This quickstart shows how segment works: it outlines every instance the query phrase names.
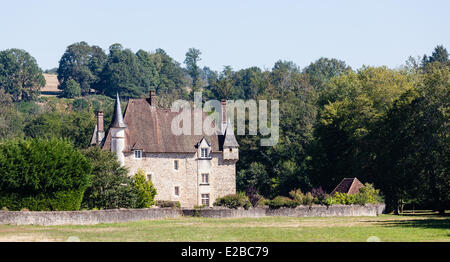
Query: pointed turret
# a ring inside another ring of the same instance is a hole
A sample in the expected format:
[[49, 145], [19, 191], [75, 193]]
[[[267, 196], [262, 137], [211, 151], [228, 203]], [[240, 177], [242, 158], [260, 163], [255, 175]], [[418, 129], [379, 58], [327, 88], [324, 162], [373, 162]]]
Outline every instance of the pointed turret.
[[123, 151], [126, 145], [125, 136], [125, 130], [127, 126], [124, 121], [120, 104], [120, 100], [117, 92], [114, 111], [113, 122], [111, 125], [111, 151], [116, 153], [118, 159], [122, 167], [124, 164], [124, 160], [125, 160]]
[[118, 94], [117, 92], [116, 97], [114, 111], [113, 122], [111, 126], [111, 127], [118, 128], [126, 128], [127, 126], [124, 122], [120, 103], [120, 99]]
[[239, 152], [238, 148], [239, 146], [234, 134], [233, 127], [229, 119], [228, 121], [224, 135], [223, 152], [223, 159], [226, 160], [230, 160], [237, 161], [239, 158]]
[[235, 137], [232, 124], [231, 123], [229, 119], [228, 121], [224, 136], [224, 142], [223, 147], [237, 147], [239, 146]]

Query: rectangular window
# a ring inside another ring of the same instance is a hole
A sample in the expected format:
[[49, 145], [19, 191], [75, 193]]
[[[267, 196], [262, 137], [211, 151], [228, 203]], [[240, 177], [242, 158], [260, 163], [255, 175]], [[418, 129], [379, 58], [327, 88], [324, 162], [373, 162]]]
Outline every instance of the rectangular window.
[[179, 196], [179, 187], [177, 186], [173, 189], [175, 189], [175, 196]]
[[202, 184], [209, 184], [209, 174], [207, 173], [202, 173], [202, 180], [201, 178]]
[[134, 150], [134, 155], [136, 159], [141, 159], [142, 157], [142, 150]]
[[179, 161], [178, 160], [174, 160], [174, 169], [177, 170], [178, 170], [179, 166]]
[[208, 157], [208, 149], [206, 148], [201, 148], [201, 157], [204, 158]]
[[209, 206], [210, 201], [209, 200], [209, 194], [201, 194], [202, 205]]

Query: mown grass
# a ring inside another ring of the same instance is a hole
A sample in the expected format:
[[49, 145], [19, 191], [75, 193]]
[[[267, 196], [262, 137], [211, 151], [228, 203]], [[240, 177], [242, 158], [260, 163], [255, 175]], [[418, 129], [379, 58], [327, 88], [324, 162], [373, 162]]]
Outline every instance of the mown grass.
[[325, 217], [303, 218], [277, 217], [226, 219], [215, 219], [187, 217], [171, 219], [112, 224], [102, 224], [86, 226], [22, 226], [0, 225], [0, 241], [65, 241], [70, 237], [76, 237], [82, 241], [217, 241], [222, 242], [243, 241], [252, 242], [256, 241], [319, 242], [337, 241], [342, 242], [353, 241], [364, 242], [373, 235], [381, 241], [450, 241], [450, 217], [425, 214], [410, 214], [405, 216], [385, 215], [374, 217]]

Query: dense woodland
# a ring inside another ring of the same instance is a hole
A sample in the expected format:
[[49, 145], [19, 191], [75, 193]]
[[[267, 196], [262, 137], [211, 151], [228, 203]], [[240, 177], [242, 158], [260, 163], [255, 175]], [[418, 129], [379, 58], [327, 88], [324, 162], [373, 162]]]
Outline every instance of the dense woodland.
[[[405, 205], [443, 210], [450, 207], [450, 140], [449, 135], [450, 65], [449, 54], [443, 46], [439, 46], [423, 57], [409, 57], [401, 68], [374, 67], [366, 66], [356, 69], [337, 59], [321, 58], [301, 69], [292, 61], [279, 61], [269, 70], [252, 67], [236, 71], [226, 65], [220, 73], [206, 67], [200, 68], [201, 50], [190, 48], [182, 64], [174, 60], [162, 48], [151, 52], [140, 50], [135, 53], [119, 44], [112, 44], [107, 52], [83, 41], [68, 46], [59, 63], [59, 67], [45, 72], [58, 74], [60, 97], [43, 97], [38, 95], [45, 82], [42, 72], [32, 55], [23, 50], [11, 49], [0, 51], [0, 139], [7, 140], [18, 138], [64, 138], [89, 157], [92, 153], [86, 153], [95, 124], [95, 111], [104, 110], [106, 128], [111, 121], [114, 95], [119, 92], [126, 105], [127, 98], [148, 96], [148, 90], [156, 90], [159, 106], [168, 107], [175, 99], [192, 99], [194, 91], [203, 91], [203, 99], [276, 99], [280, 101], [280, 140], [275, 147], [260, 147], [259, 136], [237, 136], [240, 147], [240, 159], [237, 165], [237, 187], [240, 192], [256, 191], [266, 197], [288, 196], [292, 189], [300, 189], [305, 192], [321, 187], [328, 193], [345, 177], [356, 177], [363, 182], [370, 182], [380, 189], [390, 209], [397, 210]], [[117, 172], [119, 167], [110, 162], [107, 168], [98, 172]], [[97, 151], [97, 165], [103, 161]]]

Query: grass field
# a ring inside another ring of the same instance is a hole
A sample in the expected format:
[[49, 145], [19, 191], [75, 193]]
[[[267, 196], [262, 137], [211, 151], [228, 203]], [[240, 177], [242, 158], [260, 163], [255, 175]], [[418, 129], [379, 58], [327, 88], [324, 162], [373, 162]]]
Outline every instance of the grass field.
[[218, 241], [222, 242], [243, 241], [251, 242], [256, 241], [293, 241], [297, 242], [304, 241], [310, 242], [347, 241], [365, 242], [368, 240], [393, 241], [450, 241], [450, 217], [426, 213], [428, 214], [411, 214], [399, 216], [391, 215], [383, 215], [376, 217], [330, 217], [300, 218], [278, 217], [227, 219], [189, 218], [170, 219], [117, 224], [103, 224], [87, 226], [22, 226], [0, 225], [0, 241], [65, 241], [69, 240], [92, 241]]

